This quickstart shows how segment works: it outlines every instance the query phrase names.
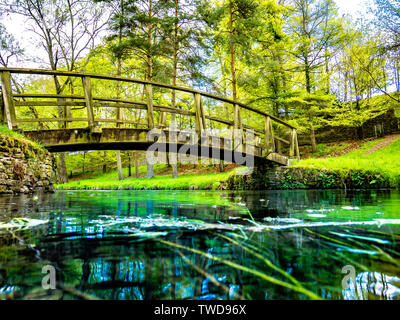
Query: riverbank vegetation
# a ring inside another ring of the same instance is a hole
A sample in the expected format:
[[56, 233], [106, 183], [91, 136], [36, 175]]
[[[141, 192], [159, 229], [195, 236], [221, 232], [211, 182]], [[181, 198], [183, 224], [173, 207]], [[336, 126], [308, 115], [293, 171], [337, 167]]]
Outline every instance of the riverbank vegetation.
[[151, 179], [145, 178], [147, 177], [119, 180], [118, 179], [118, 173], [115, 169], [111, 174], [100, 175], [92, 178], [74, 181], [70, 181], [65, 184], [59, 184], [55, 187], [60, 190], [81, 190], [119, 190], [123, 189], [128, 190], [219, 190], [222, 182], [226, 181], [231, 173], [227, 172], [223, 173], [189, 174], [185, 173], [180, 175], [176, 178], [173, 178], [169, 175], [156, 176]]
[[36, 141], [32, 141], [32, 140], [27, 138], [22, 134], [16, 131], [14, 131], [8, 128], [0, 123], [0, 145], [4, 144], [5, 146], [7, 143], [8, 138], [12, 138], [12, 140], [17, 140], [23, 144], [31, 146], [35, 148], [44, 149], [43, 145], [40, 143]]
[[[305, 135], [312, 154], [323, 153], [315, 131], [326, 126], [341, 128], [346, 126], [360, 128], [369, 120], [394, 108], [398, 116], [400, 100], [398, 3], [392, 0], [372, 0], [366, 7], [363, 19], [355, 19], [349, 15], [341, 15], [334, 0], [234, 0], [214, 1], [102, 0], [79, 1], [43, 0], [33, 2], [26, 0], [0, 0], [1, 15], [0, 20], [0, 66], [15, 67], [27, 63], [37, 67], [60, 71], [81, 72], [121, 76], [193, 88], [240, 102], [284, 120], [298, 128], [299, 134]], [[25, 120], [18, 126], [23, 130], [41, 130], [61, 128], [87, 127], [85, 108], [78, 105], [62, 107], [56, 104], [38, 106], [33, 103], [16, 108], [17, 118]], [[136, 152], [124, 152], [88, 153], [60, 153], [57, 158], [59, 182], [63, 183], [82, 172], [97, 170], [104, 165], [103, 174], [117, 163], [120, 168], [140, 159]], [[13, 92], [22, 95], [28, 91], [34, 94], [50, 94], [84, 96], [83, 83], [64, 76], [29, 76], [20, 75], [11, 78]], [[339, 170], [341, 166], [387, 171], [391, 179], [397, 174], [396, 168], [382, 154], [380, 159], [364, 157], [317, 160], [300, 163], [309, 168], [324, 168], [331, 165]], [[92, 79], [92, 96], [146, 103], [148, 93], [138, 83], [110, 85], [106, 80]], [[129, 128], [147, 128], [146, 111], [139, 108], [113, 108], [103, 105], [95, 108], [95, 118], [127, 120]], [[193, 94], [153, 87], [152, 104], [193, 111]], [[158, 111], [154, 113], [155, 126], [166, 127], [172, 123], [183, 129], [195, 128], [193, 117]], [[232, 106], [205, 98], [203, 102], [206, 115], [211, 118], [221, 116], [233, 122]], [[240, 115], [244, 124], [264, 131], [264, 120], [245, 111]], [[9, 20], [24, 18], [23, 32], [15, 33]], [[278, 124], [274, 124], [274, 133], [288, 140], [289, 130]], [[208, 119], [205, 124], [210, 129], [226, 129], [226, 124]], [[39, 50], [32, 50], [30, 43], [21, 43], [20, 33], [29, 35]], [[67, 117], [84, 120], [71, 122], [57, 120]], [[101, 127], [115, 127], [121, 124], [108, 122]], [[361, 134], [353, 139], [364, 139]], [[387, 123], [379, 127], [386, 130]], [[39, 117], [49, 121], [38, 121]]]
[[[125, 167], [123, 172], [126, 179], [118, 182], [118, 173], [116, 169], [112, 169], [108, 173], [104, 173], [100, 170], [89, 173], [84, 177], [78, 176], [66, 184], [55, 185], [59, 189], [125, 189], [140, 190], [144, 189], [209, 190], [234, 189], [255, 189], [259, 188], [266, 189], [294, 189], [317, 188], [323, 189], [352, 188], [366, 189], [377, 188], [400, 188], [400, 170], [397, 160], [400, 156], [400, 138], [395, 135], [387, 137], [362, 141], [356, 144], [352, 141], [327, 145], [319, 145], [317, 153], [313, 154], [307, 159], [294, 162], [290, 168], [278, 168], [274, 182], [269, 176], [269, 180], [262, 176], [257, 178], [235, 175], [238, 170], [245, 170], [234, 166], [228, 166], [226, 172], [218, 174], [218, 168], [211, 164], [200, 167], [191, 165], [179, 166], [179, 170], [184, 173], [176, 179], [171, 178], [171, 168], [167, 165], [155, 165], [156, 178], [146, 179], [146, 166], [142, 165], [138, 167], [139, 178], [129, 176], [129, 169]], [[343, 150], [347, 148], [351, 150], [344, 154], [335, 156], [338, 149]], [[131, 175], [135, 175], [132, 168]]]

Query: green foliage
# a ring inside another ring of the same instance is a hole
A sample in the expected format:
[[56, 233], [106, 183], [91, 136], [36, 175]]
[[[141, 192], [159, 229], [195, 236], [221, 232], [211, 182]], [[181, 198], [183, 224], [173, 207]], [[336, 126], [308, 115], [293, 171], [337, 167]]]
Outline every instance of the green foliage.
[[335, 176], [334, 174], [322, 172], [318, 176], [318, 185], [323, 189], [329, 189], [337, 185], [336, 182]]
[[306, 189], [307, 187], [307, 180], [303, 181], [300, 181], [291, 175], [290, 174], [285, 176], [284, 176], [279, 186], [280, 189]]

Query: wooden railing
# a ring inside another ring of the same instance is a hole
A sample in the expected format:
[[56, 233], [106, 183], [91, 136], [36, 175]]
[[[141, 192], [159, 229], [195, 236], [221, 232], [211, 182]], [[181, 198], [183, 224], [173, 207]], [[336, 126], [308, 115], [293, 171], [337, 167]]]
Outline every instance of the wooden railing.
[[[118, 110], [125, 109], [139, 109], [146, 110], [147, 128], [165, 127], [166, 123], [155, 124], [154, 112], [167, 113], [172, 113], [195, 117], [195, 127], [198, 134], [207, 129], [207, 120], [224, 124], [234, 129], [252, 130], [257, 138], [261, 141], [261, 137], [264, 136], [262, 148], [265, 156], [271, 153], [281, 153], [281, 144], [288, 149], [290, 158], [300, 158], [297, 137], [296, 128], [282, 120], [248, 105], [226, 98], [189, 88], [142, 80], [123, 77], [85, 73], [32, 69], [10, 68], [0, 68], [0, 72], [2, 95], [2, 103], [0, 100], [0, 121], [6, 124], [10, 129], [17, 130], [19, 123], [30, 123], [35, 122], [41, 124], [48, 122], [61, 122], [63, 128], [69, 128], [72, 122], [87, 122], [91, 131], [96, 132], [102, 128], [98, 126], [98, 122], [109, 123], [115, 123], [117, 127], [127, 124], [138, 124], [134, 121], [123, 119], [120, 111], [116, 112], [116, 119], [96, 119], [94, 110], [105, 105]], [[81, 78], [83, 89], [83, 95], [67, 94], [44, 94], [12, 93], [11, 74], [44, 75], [55, 77]], [[92, 93], [92, 79], [109, 80], [121, 83], [133, 83], [143, 85], [146, 98], [145, 102], [114, 98], [94, 97]], [[194, 111], [153, 104], [153, 87], [163, 88], [193, 94], [194, 102]], [[17, 118], [15, 111], [16, 107], [38, 107], [41, 106], [58, 106], [63, 108], [62, 115], [56, 118]], [[225, 119], [205, 114], [203, 104], [204, 97], [213, 99], [233, 106], [233, 120]], [[264, 129], [256, 128], [242, 123], [241, 110], [246, 110], [259, 115], [264, 118]], [[289, 130], [289, 141], [274, 135], [274, 123]], [[71, 113], [71, 107], [87, 108], [87, 118], [72, 118]], [[26, 101], [33, 98], [36, 100]]]

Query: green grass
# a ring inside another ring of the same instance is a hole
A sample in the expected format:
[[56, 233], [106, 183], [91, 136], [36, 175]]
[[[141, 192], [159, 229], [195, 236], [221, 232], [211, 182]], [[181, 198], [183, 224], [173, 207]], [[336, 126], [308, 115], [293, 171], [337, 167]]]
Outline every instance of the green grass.
[[131, 178], [120, 181], [116, 178], [116, 171], [112, 171], [112, 172], [83, 180], [75, 181], [71, 181], [65, 184], [59, 184], [54, 186], [60, 190], [72, 189], [77, 190], [93, 189], [104, 190], [115, 190], [119, 189], [140, 190], [146, 189], [149, 190], [187, 190], [193, 187], [197, 189], [204, 190], [208, 189], [213, 190], [217, 189], [221, 182], [227, 180], [232, 173], [233, 172], [217, 173], [211, 173], [198, 175], [194, 174], [184, 174], [178, 175], [178, 178], [173, 179], [171, 175], [156, 176], [150, 179], [146, 178]]
[[320, 157], [328, 155], [330, 153], [344, 149], [349, 146], [350, 146], [350, 143], [344, 142], [341, 143], [333, 145], [318, 144], [317, 147], [317, 152], [313, 153], [312, 156], [315, 157]]
[[2, 124], [0, 124], [0, 137], [1, 135], [13, 138], [20, 141], [31, 145], [37, 148], [44, 149], [43, 145], [36, 141], [33, 141], [25, 137], [25, 136], [18, 132], [10, 129], [6, 126]]
[[369, 149], [382, 140], [371, 141], [364, 144], [358, 149], [354, 150], [343, 156], [320, 159], [314, 159], [312, 158], [298, 161], [293, 165], [296, 167], [301, 167], [314, 169], [335, 170], [361, 170], [379, 173], [389, 178], [391, 182], [398, 182], [400, 178], [400, 167], [399, 163], [400, 155], [400, 138], [389, 145], [369, 155], [364, 155]]

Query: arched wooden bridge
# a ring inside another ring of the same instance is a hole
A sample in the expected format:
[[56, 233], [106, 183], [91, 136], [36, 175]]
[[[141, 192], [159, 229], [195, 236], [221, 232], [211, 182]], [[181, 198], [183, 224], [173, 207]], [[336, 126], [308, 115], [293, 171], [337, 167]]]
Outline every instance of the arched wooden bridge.
[[[0, 68], [2, 96], [0, 103], [0, 121], [6, 124], [10, 129], [22, 131], [27, 137], [39, 141], [51, 152], [90, 150], [145, 150], [155, 142], [147, 136], [150, 129], [159, 128], [165, 133], [166, 145], [166, 152], [174, 152], [189, 141], [197, 146], [199, 150], [208, 149], [210, 157], [227, 160], [227, 153], [232, 160], [236, 151], [243, 155], [251, 153], [255, 158], [281, 165], [288, 165], [288, 159], [300, 157], [297, 140], [296, 128], [276, 117], [242, 103], [193, 89], [166, 84], [122, 77], [94, 74], [32, 69], [8, 68]], [[60, 94], [20, 92], [12, 88], [13, 75], [41, 76], [42, 81], [57, 79], [67, 79], [74, 84], [74, 91], [82, 94]], [[184, 107], [180, 108], [155, 104], [154, 101], [159, 101], [160, 94], [155, 99], [153, 89], [186, 94]], [[119, 98], [121, 89], [124, 86], [142, 86], [142, 101]], [[116, 98], [111, 98], [95, 96], [95, 85], [102, 81], [102, 86], [115, 86]], [[210, 104], [222, 103], [220, 114], [226, 112], [226, 118], [206, 114], [203, 102], [206, 98]], [[169, 130], [173, 113], [190, 119], [189, 123], [174, 130]], [[145, 110], [145, 122], [133, 121], [127, 115], [133, 110]], [[57, 113], [53, 117], [40, 118], [40, 107], [56, 107]], [[190, 129], [194, 129], [198, 139], [194, 142], [188, 133], [182, 141], [182, 134]], [[216, 127], [223, 128], [232, 133], [222, 137], [214, 132]], [[252, 126], [244, 124], [241, 116], [244, 112], [252, 122]], [[245, 143], [241, 143], [237, 135], [233, 136], [233, 132], [240, 132]], [[180, 139], [170, 140], [171, 133], [179, 134]], [[278, 130], [284, 139], [273, 132]], [[192, 99], [187, 99], [187, 94], [194, 95]], [[220, 138], [216, 144], [213, 135]], [[206, 130], [211, 133], [204, 139]], [[81, 115], [73, 117], [77, 112]], [[228, 113], [233, 116], [229, 120]], [[116, 110], [115, 114], [109, 110]], [[125, 117], [123, 110], [127, 110]], [[21, 111], [15, 112], [18, 107]]]

